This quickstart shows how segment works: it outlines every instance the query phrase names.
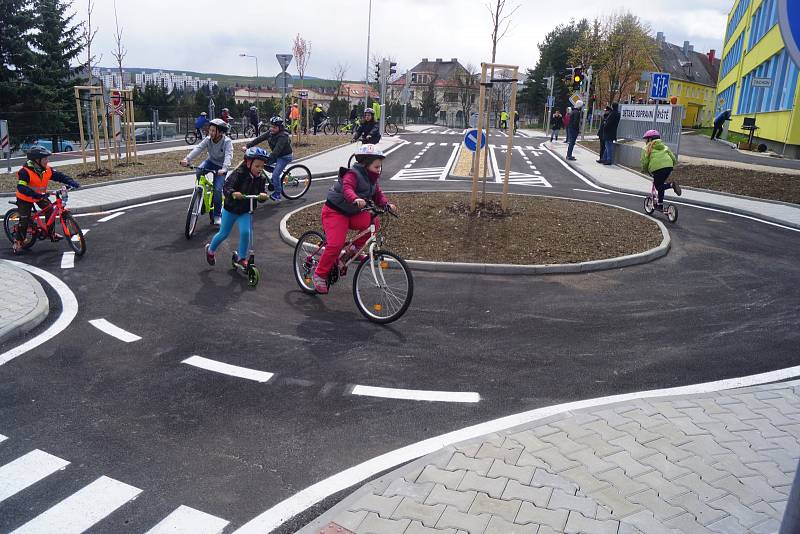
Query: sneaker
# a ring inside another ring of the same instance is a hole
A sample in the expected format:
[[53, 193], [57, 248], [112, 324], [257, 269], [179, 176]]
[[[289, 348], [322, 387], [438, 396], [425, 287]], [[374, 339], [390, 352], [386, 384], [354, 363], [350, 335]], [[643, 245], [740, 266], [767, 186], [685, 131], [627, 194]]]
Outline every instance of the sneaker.
[[681, 188], [678, 183], [674, 182], [672, 184], [673, 191], [674, 191], [676, 195], [681, 196], [682, 192]]
[[327, 280], [318, 276], [314, 273], [312, 276], [312, 281], [315, 291], [320, 294], [327, 294], [329, 290]]
[[604, 161], [606, 160], [599, 159], [595, 161], [598, 163], [603, 164], [607, 163]]
[[269, 198], [271, 200], [275, 202], [279, 202], [281, 199], [281, 194], [276, 192], [275, 192], [271, 194]]
[[215, 265], [215, 253], [211, 252], [210, 249], [210, 244], [206, 244], [204, 248], [205, 250], [206, 255], [206, 259], [209, 265]]
[[213, 220], [213, 225], [218, 226], [222, 225], [221, 224], [221, 217], [219, 216], [215, 216]]
[[65, 237], [64, 236], [55, 231], [51, 233], [51, 237], [52, 241], [57, 242], [63, 239]]
[[664, 209], [664, 204], [655, 204], [654, 209], [658, 211], [663, 211]]
[[19, 240], [14, 240], [12, 243], [12, 253], [16, 255], [22, 254], [24, 250], [23, 246], [23, 242]]
[[575, 161], [578, 159], [576, 158], [571, 156], [566, 158], [566, 159], [570, 161]]

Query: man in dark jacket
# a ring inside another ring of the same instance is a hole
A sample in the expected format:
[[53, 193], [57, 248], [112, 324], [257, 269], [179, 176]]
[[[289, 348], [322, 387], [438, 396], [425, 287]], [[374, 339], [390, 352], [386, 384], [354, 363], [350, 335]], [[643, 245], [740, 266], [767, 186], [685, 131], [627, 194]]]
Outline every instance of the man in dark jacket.
[[608, 165], [612, 165], [614, 160], [614, 144], [617, 138], [618, 125], [621, 117], [618, 103], [613, 103], [611, 110], [605, 122], [605, 126], [603, 130], [604, 134], [604, 142], [605, 150], [603, 155], [601, 158], [601, 163]]
[[277, 202], [281, 200], [282, 186], [282, 175], [286, 167], [293, 160], [293, 153], [288, 132], [284, 129], [284, 120], [280, 117], [276, 116], [269, 119], [270, 127], [268, 131], [252, 140], [243, 147], [244, 151], [267, 140], [270, 149], [269, 157], [267, 161], [267, 165], [274, 166], [272, 177], [273, 193], [270, 195], [270, 199]]
[[568, 143], [567, 160], [573, 161], [577, 159], [573, 157], [573, 150], [580, 132], [582, 114], [583, 102], [579, 99], [574, 105], [574, 107], [569, 117], [569, 123], [567, 127], [567, 139]]
[[713, 128], [711, 136], [711, 140], [714, 140], [715, 138], [719, 139], [724, 127], [724, 123], [731, 120], [732, 109], [727, 109], [718, 114], [713, 123]]
[[606, 106], [604, 111], [598, 131], [599, 147], [599, 159], [596, 161], [599, 163], [604, 163], [605, 145], [605, 129], [607, 120], [611, 110], [611, 106]]
[[323, 110], [320, 104], [316, 104], [313, 110], [313, 117], [312, 115], [313, 125], [314, 129], [313, 130], [314, 135], [318, 133], [319, 126], [326, 117], [326, 115]]

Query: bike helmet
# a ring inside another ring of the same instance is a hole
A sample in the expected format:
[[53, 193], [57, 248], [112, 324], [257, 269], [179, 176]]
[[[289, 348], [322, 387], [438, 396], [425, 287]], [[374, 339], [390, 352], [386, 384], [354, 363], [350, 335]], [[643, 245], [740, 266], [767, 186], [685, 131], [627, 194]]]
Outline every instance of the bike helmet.
[[223, 133], [227, 133], [229, 130], [229, 126], [224, 120], [217, 118], [214, 119], [210, 121], [210, 125], [214, 126]]
[[374, 116], [375, 113], [373, 109], [371, 108], [365, 108], [364, 112], [365, 116], [366, 114], [370, 114]]
[[244, 154], [245, 159], [253, 160], [257, 159], [266, 162], [268, 159], [268, 154], [263, 148], [257, 147], [251, 147], [246, 150], [245, 155]]
[[360, 146], [354, 153], [355, 158], [358, 163], [365, 165], [376, 159], [385, 159], [386, 156], [376, 145], [370, 144]]
[[257, 107], [256, 106], [252, 106], [251, 105], [250, 110], [257, 110]]
[[661, 137], [660, 133], [658, 130], [652, 129], [650, 130], [649, 130], [643, 135], [643, 139], [648, 140], [659, 138]]
[[574, 105], [574, 109], [576, 109], [577, 110], [582, 108], [584, 104], [582, 100], [577, 100]]
[[271, 126], [275, 126], [282, 127], [284, 124], [284, 119], [278, 116], [272, 116], [274, 117], [270, 118], [269, 123]]
[[53, 154], [49, 150], [42, 146], [38, 145], [34, 145], [26, 152], [26, 156], [29, 160], [33, 160], [33, 161], [48, 157]]
[[201, 112], [200, 115], [203, 116], [207, 116], [207, 113], [205, 112]]
[[223, 107], [222, 112], [228, 112], [229, 110], [228, 108], [224, 108]]

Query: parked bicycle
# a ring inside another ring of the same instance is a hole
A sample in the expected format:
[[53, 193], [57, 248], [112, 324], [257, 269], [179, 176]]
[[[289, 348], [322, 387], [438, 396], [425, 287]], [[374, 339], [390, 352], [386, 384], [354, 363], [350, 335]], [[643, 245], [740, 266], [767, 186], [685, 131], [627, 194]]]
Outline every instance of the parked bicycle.
[[[383, 325], [399, 319], [407, 310], [413, 297], [413, 277], [410, 269], [402, 257], [383, 248], [384, 240], [382, 233], [375, 224], [375, 219], [386, 214], [398, 216], [387, 207], [381, 209], [370, 202], [362, 211], [369, 211], [371, 215], [371, 223], [369, 228], [350, 239], [345, 245], [337, 263], [329, 275], [328, 283], [329, 287], [345, 276], [350, 265], [357, 262], [355, 274], [353, 278], [353, 295], [357, 308], [369, 320]], [[322, 233], [317, 231], [308, 231], [301, 236], [296, 245], [293, 258], [295, 279], [303, 292], [310, 294], [316, 294], [312, 280], [313, 274], [325, 249], [326, 241]], [[353, 243], [368, 233], [370, 237], [361, 248], [351, 255], [348, 251]]]
[[[57, 225], [55, 221], [59, 221], [64, 233], [64, 237], [67, 243], [77, 256], [83, 256], [86, 251], [86, 242], [82, 231], [79, 226], [66, 207], [69, 189], [65, 186], [60, 189], [47, 192], [48, 196], [55, 196], [55, 201], [42, 211], [34, 204], [32, 210], [26, 236], [23, 241], [23, 249], [30, 249], [39, 240], [49, 239], [53, 242], [60, 240], [57, 236]], [[7, 211], [4, 218], [4, 230], [9, 240], [13, 243], [16, 235], [20, 219], [18, 208], [14, 207]], [[10, 201], [9, 204], [16, 204], [16, 201]]]
[[335, 134], [337, 130], [336, 126], [333, 122], [329, 117], [325, 117], [320, 123], [317, 128], [317, 131], [322, 131], [326, 135], [330, 135]]
[[[650, 195], [645, 198], [644, 203], [644, 210], [648, 215], [652, 215], [656, 209], [658, 202], [658, 192], [654, 183], [653, 182]], [[665, 200], [661, 211], [666, 215], [668, 220], [672, 223], [675, 223], [678, 217], [678, 211], [676, 206], [670, 203]]]

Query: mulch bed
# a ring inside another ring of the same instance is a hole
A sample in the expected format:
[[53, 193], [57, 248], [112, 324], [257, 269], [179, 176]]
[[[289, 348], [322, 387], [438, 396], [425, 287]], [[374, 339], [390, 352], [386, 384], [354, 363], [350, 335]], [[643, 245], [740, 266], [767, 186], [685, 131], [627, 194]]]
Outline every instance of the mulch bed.
[[[643, 252], [659, 245], [662, 240], [661, 232], [654, 222], [628, 211], [593, 203], [529, 196], [510, 196], [509, 209], [504, 212], [500, 207], [500, 195], [490, 195], [486, 205], [480, 208], [477, 215], [469, 215], [469, 193], [397, 193], [388, 195], [400, 210], [400, 218], [383, 217], [386, 247], [408, 259], [435, 261], [522, 264], [555, 264], [584, 262]], [[321, 205], [317, 205], [294, 214], [288, 221], [289, 232], [296, 238], [309, 229], [321, 229], [320, 216]]]
[[704, 165], [685, 165], [681, 164], [676, 167], [672, 175], [683, 186], [700, 188], [759, 198], [800, 204], [800, 176], [773, 172], [756, 171], [731, 167]]

